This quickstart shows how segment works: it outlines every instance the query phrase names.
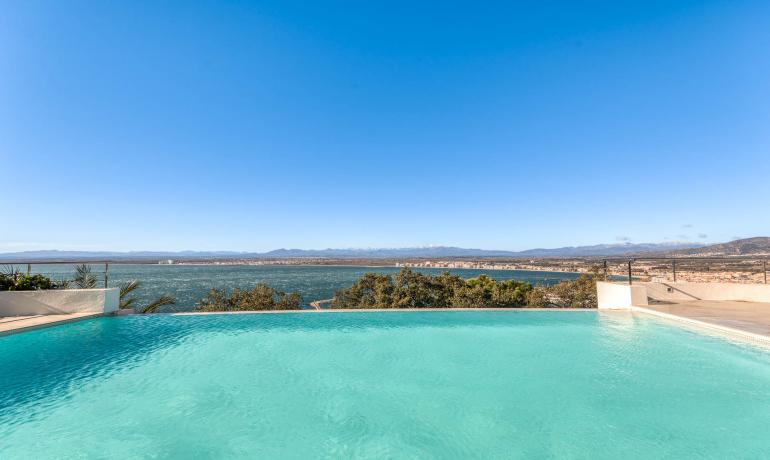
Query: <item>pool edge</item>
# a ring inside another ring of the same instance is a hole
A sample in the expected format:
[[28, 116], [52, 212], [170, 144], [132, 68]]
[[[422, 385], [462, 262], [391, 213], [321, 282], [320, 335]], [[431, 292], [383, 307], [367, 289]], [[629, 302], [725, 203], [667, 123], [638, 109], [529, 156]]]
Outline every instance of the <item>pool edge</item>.
[[186, 312], [157, 313], [152, 315], [181, 316], [210, 315], [255, 314], [314, 314], [337, 313], [359, 313], [382, 312], [441, 312], [464, 311], [500, 311], [517, 312], [550, 311], [548, 312], [563, 311], [582, 312], [599, 311], [595, 308], [384, 308], [376, 309], [362, 308], [360, 309], [326, 309], [318, 310], [314, 309], [286, 310], [262, 310], [240, 311]]

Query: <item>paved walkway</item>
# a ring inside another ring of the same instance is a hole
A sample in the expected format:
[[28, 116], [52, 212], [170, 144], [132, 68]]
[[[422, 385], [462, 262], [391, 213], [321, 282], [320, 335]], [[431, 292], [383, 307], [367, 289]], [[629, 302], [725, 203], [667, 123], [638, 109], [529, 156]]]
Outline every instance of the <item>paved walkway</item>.
[[756, 335], [763, 336], [770, 340], [770, 303], [731, 301], [719, 301], [698, 300], [671, 304], [653, 304], [639, 308], [692, 320]]
[[0, 317], [0, 336], [61, 324], [102, 315], [100, 313], [88, 312], [82, 313], [54, 315], [19, 316], [7, 317]]

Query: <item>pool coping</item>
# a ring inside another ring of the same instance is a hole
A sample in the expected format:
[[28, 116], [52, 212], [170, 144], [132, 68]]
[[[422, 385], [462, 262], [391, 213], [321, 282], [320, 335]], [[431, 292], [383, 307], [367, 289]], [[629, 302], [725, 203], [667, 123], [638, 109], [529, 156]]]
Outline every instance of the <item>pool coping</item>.
[[619, 309], [610, 311], [593, 308], [465, 308], [415, 308], [401, 309], [397, 308], [377, 309], [334, 309], [318, 310], [314, 309], [306, 310], [272, 310], [233, 312], [187, 312], [161, 313], [161, 315], [176, 316], [217, 315], [248, 314], [313, 314], [336, 313], [401, 312], [431, 312], [454, 311], [484, 311], [531, 312], [564, 312], [629, 313], [639, 313], [658, 317], [691, 326], [699, 333], [709, 331], [723, 338], [736, 339], [742, 342], [756, 345], [760, 345], [764, 348], [770, 346], [770, 337], [721, 325], [679, 316], [636, 306], [625, 309]]
[[[604, 313], [608, 312], [593, 308], [523, 308], [391, 308], [365, 309], [337, 309], [263, 310], [242, 311], [188, 312], [179, 312], [144, 314], [140, 316], [197, 316], [214, 315], [301, 314], [352, 313], [405, 313], [428, 312], [482, 312], [591, 312]], [[617, 309], [612, 312], [624, 312], [638, 313], [657, 317], [692, 326], [696, 329], [713, 331], [721, 336], [770, 347], [770, 336], [763, 335], [726, 326], [658, 311], [638, 306], [633, 306], [626, 309]], [[64, 315], [49, 315], [57, 318], [49, 318], [45, 315], [18, 320], [18, 324], [4, 328], [0, 327], [0, 337], [36, 330], [103, 316], [117, 316], [99, 312]]]
[[176, 316], [217, 315], [250, 314], [314, 314], [337, 313], [358, 313], [381, 312], [390, 312], [394, 313], [403, 312], [422, 312], [465, 311], [514, 311], [518, 312], [547, 311], [565, 311], [582, 312], [599, 311], [595, 308], [530, 308], [526, 307], [514, 308], [496, 308], [487, 307], [483, 308], [382, 308], [372, 309], [366, 308], [344, 309], [310, 309], [288, 310], [261, 310], [239, 311], [221, 311], [203, 312], [199, 311], [183, 312], [156, 313], [151, 315]]

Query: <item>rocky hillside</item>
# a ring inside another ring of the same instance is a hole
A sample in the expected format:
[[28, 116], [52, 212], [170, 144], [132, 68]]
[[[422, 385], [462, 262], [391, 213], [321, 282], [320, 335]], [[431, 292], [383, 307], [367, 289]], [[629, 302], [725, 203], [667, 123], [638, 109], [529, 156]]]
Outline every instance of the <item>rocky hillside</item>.
[[704, 247], [678, 250], [670, 252], [669, 255], [688, 256], [770, 256], [770, 237], [756, 237], [736, 240], [729, 242], [705, 246]]

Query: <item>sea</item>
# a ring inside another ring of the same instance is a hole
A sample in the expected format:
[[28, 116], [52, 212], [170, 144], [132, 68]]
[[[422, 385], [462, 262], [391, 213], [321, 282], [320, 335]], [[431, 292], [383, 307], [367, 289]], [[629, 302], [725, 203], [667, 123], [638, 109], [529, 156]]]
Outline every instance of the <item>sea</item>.
[[[116, 287], [125, 281], [138, 280], [141, 285], [134, 293], [139, 305], [147, 303], [161, 295], [168, 294], [175, 296], [177, 300], [176, 305], [163, 308], [165, 312], [194, 310], [197, 303], [211, 288], [230, 290], [237, 288], [245, 289], [263, 283], [283, 292], [299, 292], [302, 297], [304, 307], [308, 307], [312, 301], [332, 298], [336, 290], [347, 288], [365, 273], [373, 272], [395, 275], [401, 269], [396, 267], [342, 266], [316, 265], [190, 265], [176, 264], [110, 264], [107, 273], [107, 287]], [[507, 280], [511, 279], [529, 282], [536, 285], [552, 285], [561, 281], [575, 279], [580, 276], [574, 273], [516, 270], [459, 269], [430, 268], [413, 268], [419, 272], [436, 275], [446, 271], [468, 279], [484, 273], [497, 280]], [[31, 272], [45, 274], [56, 280], [74, 278], [75, 265], [42, 265], [32, 265]], [[104, 286], [105, 270], [104, 264], [94, 264], [91, 271], [99, 281], [99, 288]], [[20, 267], [25, 272], [26, 266]]]

